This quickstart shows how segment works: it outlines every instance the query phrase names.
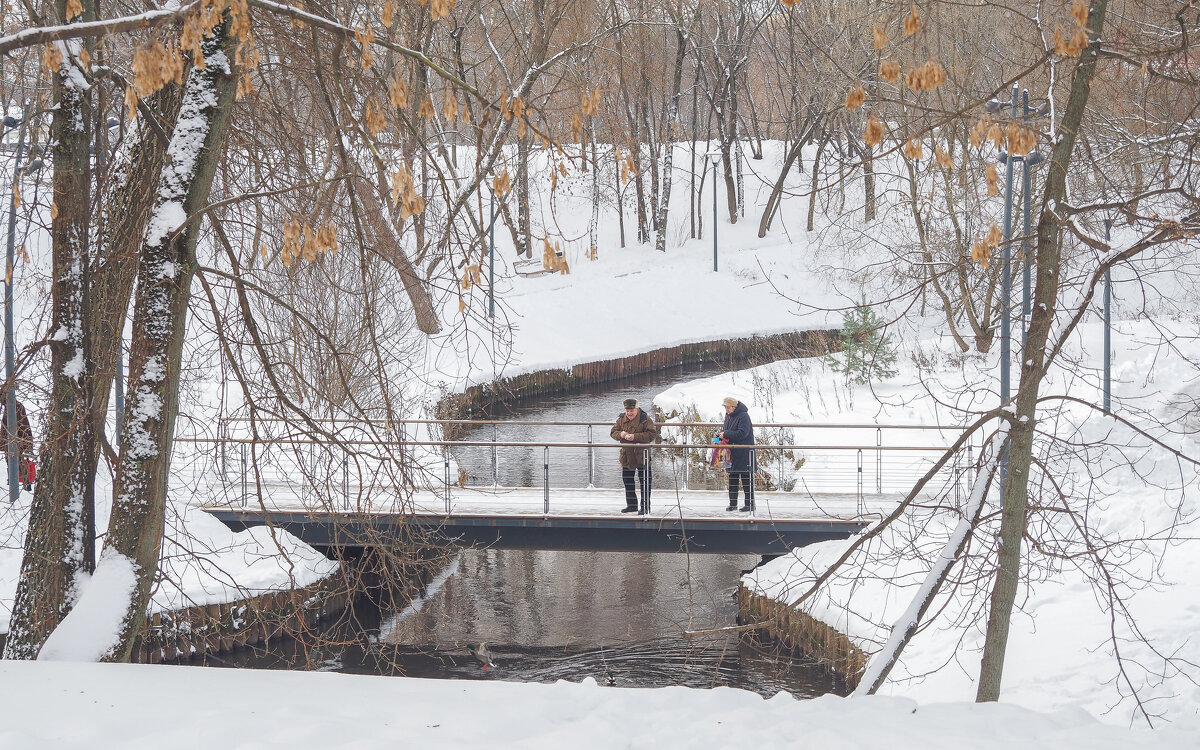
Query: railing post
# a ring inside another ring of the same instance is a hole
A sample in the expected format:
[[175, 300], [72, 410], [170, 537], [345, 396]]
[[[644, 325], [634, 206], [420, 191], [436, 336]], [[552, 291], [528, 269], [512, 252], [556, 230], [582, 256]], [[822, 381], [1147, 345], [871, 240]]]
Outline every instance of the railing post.
[[776, 482], [777, 488], [777, 492], [784, 492], [783, 484], [784, 460], [783, 450], [780, 450], [779, 455], [779, 465], [778, 474]]
[[975, 466], [975, 462], [973, 456], [973, 445], [968, 441], [967, 450], [967, 465], [968, 483], [973, 486], [974, 482], [973, 473]]
[[344, 509], [349, 510], [350, 506], [349, 495], [348, 460], [348, 456], [343, 456], [343, 483]]
[[642, 476], [642, 492], [641, 515], [648, 515], [650, 511], [650, 496], [652, 479], [651, 472], [650, 448], [643, 448], [643, 460], [645, 469]]
[[223, 483], [227, 476], [226, 444], [225, 440], [226, 436], [226, 425], [222, 418], [218, 423], [218, 434], [220, 458], [220, 469]]
[[544, 446], [544, 513], [549, 514], [550, 497], [549, 478], [549, 446]]
[[857, 499], [858, 505], [857, 505], [859, 516], [864, 512], [863, 477], [863, 452], [860, 447], [857, 451], [857, 491], [858, 497]]
[[961, 477], [959, 465], [959, 456], [958, 452], [955, 452], [953, 462], [953, 472], [955, 499], [955, 507], [961, 509], [961, 497], [960, 488]]
[[450, 472], [449, 451], [447, 445], [443, 445], [444, 481], [445, 506], [447, 515], [449, 514], [451, 505], [450, 500], [451, 491], [450, 488]]
[[[684, 465], [683, 470], [683, 488], [686, 492], [688, 489], [690, 466], [690, 448], [684, 448], [682, 451]], [[681, 440], [683, 445], [690, 445], [693, 441], [689, 428], [683, 428], [681, 435]]]
[[410, 475], [409, 468], [407, 463], [409, 446], [407, 444], [407, 439], [406, 426], [402, 421], [399, 426], [399, 442], [400, 458], [399, 462], [401, 471], [402, 479], [407, 479]]
[[751, 447], [750, 454], [750, 468], [749, 495], [747, 501], [750, 508], [750, 513], [752, 517], [756, 512], [755, 489], [757, 474], [757, 450]]
[[493, 421], [492, 428], [492, 449], [491, 447], [492, 461], [493, 489], [498, 488], [498, 449], [496, 445], [497, 439], [497, 426]]
[[248, 501], [247, 486], [247, 467], [246, 444], [242, 442], [241, 447], [241, 459], [242, 469], [241, 473], [242, 485], [242, 494], [241, 503], [243, 508], [247, 506]]
[[877, 426], [876, 431], [876, 492], [882, 495], [882, 428]]
[[588, 450], [588, 489], [594, 489], [594, 449], [592, 448], [593, 440], [593, 426], [589, 424], [587, 428], [587, 441], [589, 445]]

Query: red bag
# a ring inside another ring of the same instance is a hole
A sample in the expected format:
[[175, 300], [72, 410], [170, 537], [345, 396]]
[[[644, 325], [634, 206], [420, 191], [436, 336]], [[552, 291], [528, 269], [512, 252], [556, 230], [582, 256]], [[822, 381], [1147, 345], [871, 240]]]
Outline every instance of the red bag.
[[710, 464], [713, 468], [722, 469], [728, 469], [731, 463], [730, 449], [722, 446], [729, 445], [729, 441], [723, 438], [719, 440], [718, 447], [713, 448], [710, 459]]

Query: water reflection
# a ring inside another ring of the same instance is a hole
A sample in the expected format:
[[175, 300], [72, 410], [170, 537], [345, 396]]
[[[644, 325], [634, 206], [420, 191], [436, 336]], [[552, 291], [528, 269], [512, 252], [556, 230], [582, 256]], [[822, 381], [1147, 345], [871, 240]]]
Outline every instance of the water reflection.
[[[500, 408], [487, 415], [478, 415], [474, 418], [546, 421], [595, 421], [603, 423], [592, 428], [590, 440], [598, 445], [616, 445], [609, 433], [612, 424], [623, 414], [622, 400], [634, 397], [649, 414], [654, 396], [679, 382], [716, 374], [721, 371], [693, 367], [676, 369], [615, 383], [593, 386], [573, 395], [554, 397], [553, 403], [538, 402]], [[496, 448], [496, 464], [493, 468], [493, 449], [488, 447], [455, 449], [455, 458], [468, 475], [468, 484], [489, 485], [496, 481], [504, 487], [541, 487], [544, 480], [544, 454], [542, 448], [504, 447]], [[590, 472], [588, 449], [551, 448], [549, 481], [553, 488], [587, 488], [590, 479], [595, 487], [615, 489], [622, 487], [617, 448], [593, 449]], [[497, 426], [482, 426], [469, 431], [464, 439], [474, 441], [583, 443], [589, 441], [588, 427], [582, 426], [538, 426], [501, 424]], [[667, 462], [655, 458], [655, 486], [674, 486], [673, 467]]]
[[[464, 550], [452, 575], [432, 587], [417, 605], [385, 618], [379, 630], [378, 656], [404, 663], [406, 674], [549, 682], [560, 679], [579, 680], [591, 676], [602, 682], [609, 671], [619, 685], [650, 687], [678, 684], [695, 686], [730, 685], [772, 694], [784, 689], [797, 695], [819, 695], [837, 688], [825, 675], [760, 652], [751, 644], [726, 633], [687, 639], [683, 631], [713, 630], [732, 624], [736, 615], [735, 590], [739, 574], [757, 561], [755, 557], [669, 554]], [[465, 643], [487, 643], [497, 668], [483, 671], [464, 648]]]

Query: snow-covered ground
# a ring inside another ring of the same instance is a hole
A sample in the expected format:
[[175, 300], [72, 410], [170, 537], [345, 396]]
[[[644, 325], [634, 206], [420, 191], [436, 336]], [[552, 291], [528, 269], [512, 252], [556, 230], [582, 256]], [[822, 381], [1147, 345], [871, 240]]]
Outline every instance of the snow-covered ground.
[[550, 685], [496, 681], [455, 681], [317, 673], [207, 669], [194, 667], [0, 662], [0, 683], [7, 687], [0, 722], [0, 747], [16, 750], [121, 748], [127, 750], [169, 747], [180, 749], [348, 748], [370, 750], [400, 747], [574, 749], [775, 747], [851, 750], [1010, 750], [1015, 747], [1081, 750], [1177, 749], [1197, 746], [1197, 736], [1178, 730], [1126, 729], [1100, 723], [1082, 711], [1037, 712], [1007, 704], [922, 704], [903, 698], [846, 699], [830, 696], [799, 702], [782, 693], [771, 699], [729, 688], [702, 690], [679, 687], [644, 689], [598, 686], [594, 680]]

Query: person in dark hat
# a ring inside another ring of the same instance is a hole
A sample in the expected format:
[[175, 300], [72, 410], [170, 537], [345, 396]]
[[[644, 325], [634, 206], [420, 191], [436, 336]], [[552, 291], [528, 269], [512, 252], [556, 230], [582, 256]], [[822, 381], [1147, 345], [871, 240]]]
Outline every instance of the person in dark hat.
[[[754, 510], [753, 473], [753, 448], [731, 448], [728, 489], [729, 503], [727, 511], [739, 510], [737, 506], [739, 483], [743, 489], [746, 503], [739, 509], [744, 512]], [[727, 397], [722, 400], [726, 414], [722, 430], [716, 436], [726, 440], [732, 445], [755, 445], [753, 428], [746, 406], [734, 397]]]
[[[626, 497], [626, 506], [621, 512], [639, 512], [634, 482], [635, 476], [642, 489], [643, 506], [649, 507], [650, 485], [651, 481], [650, 466], [647, 462], [644, 449], [636, 447], [627, 447], [620, 450], [620, 462]], [[658, 434], [658, 427], [639, 406], [636, 399], [628, 398], [623, 401], [624, 412], [616, 421], [610, 432], [612, 438], [624, 444], [645, 444], [654, 442]]]

